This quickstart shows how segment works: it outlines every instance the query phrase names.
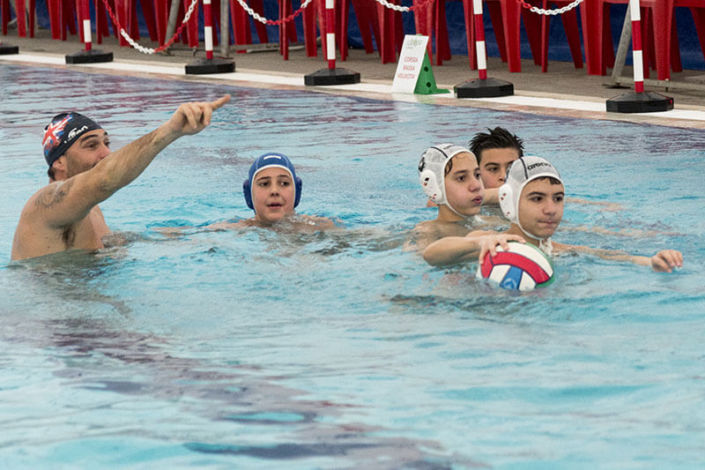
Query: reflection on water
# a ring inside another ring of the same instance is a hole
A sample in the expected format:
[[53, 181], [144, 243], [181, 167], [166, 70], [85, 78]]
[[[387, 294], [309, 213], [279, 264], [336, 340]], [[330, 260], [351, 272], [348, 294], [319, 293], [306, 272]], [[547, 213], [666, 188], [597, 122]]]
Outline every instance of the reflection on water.
[[[437, 453], [441, 446], [436, 442], [384, 436], [384, 429], [342, 419], [347, 409], [360, 406], [336, 401], [306, 399], [307, 392], [279, 384], [277, 379], [243, 357], [242, 365], [235, 357], [228, 357], [227, 362], [181, 357], [175, 353], [180, 348], [172, 339], [132, 329], [131, 323], [111, 316], [135, 314], [126, 302], [101, 293], [101, 278], [127, 261], [124, 256], [107, 255], [106, 251], [98, 255], [87, 253], [64, 253], [13, 264], [10, 268], [14, 277], [26, 286], [41, 290], [44, 298], [60, 300], [64, 305], [57, 314], [23, 315], [24, 334], [16, 336], [16, 330], [3, 329], [0, 342], [50, 352], [55, 361], [51, 373], [61, 380], [62, 386], [75, 390], [77, 397], [97, 393], [108, 393], [107, 403], [119, 404], [121, 395], [149, 402], [177, 400], [182, 413], [198, 416], [208, 421], [236, 425], [234, 435], [215, 440], [203, 432], [208, 441], [198, 440], [199, 431], [195, 429], [183, 446], [193, 452], [226, 456], [248, 456], [268, 460], [319, 458], [345, 458], [347, 465], [338, 460], [337, 466], [356, 468], [452, 468], [451, 460]], [[283, 442], [258, 446], [249, 444], [247, 438], [237, 443], [236, 431], [242, 426], [258, 427], [282, 436]], [[113, 307], [113, 313], [92, 307], [97, 304]], [[304, 247], [305, 240], [299, 237], [289, 242]], [[453, 462], [473, 463], [458, 457]], [[11, 313], [6, 324], [16, 321]]]

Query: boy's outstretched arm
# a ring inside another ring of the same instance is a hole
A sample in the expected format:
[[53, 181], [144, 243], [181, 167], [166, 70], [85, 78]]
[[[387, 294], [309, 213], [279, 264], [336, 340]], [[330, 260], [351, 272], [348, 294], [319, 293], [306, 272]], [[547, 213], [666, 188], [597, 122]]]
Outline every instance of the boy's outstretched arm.
[[476, 259], [482, 260], [486, 253], [496, 254], [496, 247], [500, 246], [507, 251], [508, 247], [508, 241], [513, 241], [526, 242], [521, 236], [489, 231], [474, 231], [463, 237], [453, 236], [442, 238], [430, 244], [423, 252], [424, 259], [430, 264], [434, 266], [446, 266], [456, 264], [465, 261]]
[[555, 243], [553, 245], [555, 251], [567, 251], [580, 252], [592, 254], [604, 259], [616, 261], [625, 261], [644, 266], [650, 266], [655, 272], [672, 272], [673, 269], [682, 267], [683, 261], [683, 257], [680, 251], [669, 249], [660, 251], [652, 257], [633, 255], [625, 252], [613, 250], [597, 249], [585, 246], [570, 245]]
[[498, 195], [499, 188], [486, 188], [484, 192], [483, 201], [482, 200], [483, 205], [492, 204], [499, 204], [499, 200]]
[[683, 261], [682, 253], [676, 250], [668, 249], [659, 252], [650, 258], [650, 264], [653, 270], [659, 272], [672, 272], [674, 268], [678, 268], [682, 267]]

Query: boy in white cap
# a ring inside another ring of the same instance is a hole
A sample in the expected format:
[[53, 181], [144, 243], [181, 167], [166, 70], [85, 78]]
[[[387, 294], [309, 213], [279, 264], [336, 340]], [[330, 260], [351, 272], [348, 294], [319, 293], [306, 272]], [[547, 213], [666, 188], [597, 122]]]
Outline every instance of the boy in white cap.
[[[508, 171], [506, 182], [499, 188], [499, 202], [502, 213], [511, 222], [511, 226], [505, 233], [521, 237], [528, 242], [539, 246], [548, 256], [561, 252], [573, 251], [590, 253], [606, 259], [621, 261], [629, 261], [640, 265], [651, 266], [654, 271], [671, 272], [674, 268], [682, 266], [683, 258], [679, 251], [669, 249], [660, 251], [652, 257], [630, 255], [629, 253], [552, 242], [551, 238], [561, 222], [564, 208], [565, 191], [562, 179], [553, 165], [541, 157], [526, 156], [515, 161]], [[468, 242], [461, 237], [448, 237], [428, 246], [424, 253], [424, 258], [430, 263], [436, 265], [451, 264], [469, 259], [476, 253], [477, 233], [470, 233]], [[487, 251], [495, 254], [495, 246], [488, 246], [484, 243], [478, 259], [482, 259]]]
[[[426, 195], [438, 208], [438, 215], [436, 219], [419, 223], [414, 229], [412, 240], [406, 245], [422, 251], [431, 243], [445, 237], [464, 237], [483, 222], [476, 218], [480, 211], [483, 201], [484, 189], [475, 155], [469, 149], [453, 144], [445, 143], [430, 147], [423, 153], [418, 168], [421, 185]], [[516, 240], [520, 237], [489, 232], [475, 232], [476, 237], [481, 237], [488, 243], [487, 236], [495, 236], [498, 243], [505, 244], [507, 240]], [[479, 253], [480, 245], [475, 244], [472, 249], [475, 254]]]

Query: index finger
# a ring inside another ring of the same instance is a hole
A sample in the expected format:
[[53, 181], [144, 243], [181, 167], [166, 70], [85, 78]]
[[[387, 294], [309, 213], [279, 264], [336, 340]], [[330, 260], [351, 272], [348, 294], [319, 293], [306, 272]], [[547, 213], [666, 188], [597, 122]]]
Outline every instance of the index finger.
[[483, 245], [478, 256], [478, 260], [480, 264], [480, 266], [483, 262], [485, 257], [489, 250], [488, 249], [485, 245]]
[[229, 102], [231, 96], [230, 94], [226, 94], [220, 98], [210, 103], [210, 107], [214, 110], [218, 109], [228, 102]]

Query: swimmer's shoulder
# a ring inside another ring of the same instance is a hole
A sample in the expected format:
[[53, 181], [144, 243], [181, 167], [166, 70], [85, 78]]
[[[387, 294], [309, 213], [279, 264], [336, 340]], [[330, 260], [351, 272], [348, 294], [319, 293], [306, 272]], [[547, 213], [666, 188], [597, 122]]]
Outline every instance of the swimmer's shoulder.
[[411, 231], [404, 245], [405, 251], [422, 251], [430, 244], [442, 238], [453, 236], [466, 236], [471, 230], [465, 224], [454, 222], [442, 222], [435, 219], [418, 223]]
[[333, 220], [327, 217], [306, 215], [296, 214], [291, 220], [294, 229], [300, 231], [308, 232], [315, 231], [330, 231], [341, 230], [343, 229], [342, 225], [338, 224]]
[[235, 222], [231, 221], [223, 221], [214, 223], [206, 226], [205, 229], [215, 231], [222, 231], [242, 229], [242, 228], [251, 227], [256, 225], [255, 219], [253, 218], [251, 219], [240, 220]]

